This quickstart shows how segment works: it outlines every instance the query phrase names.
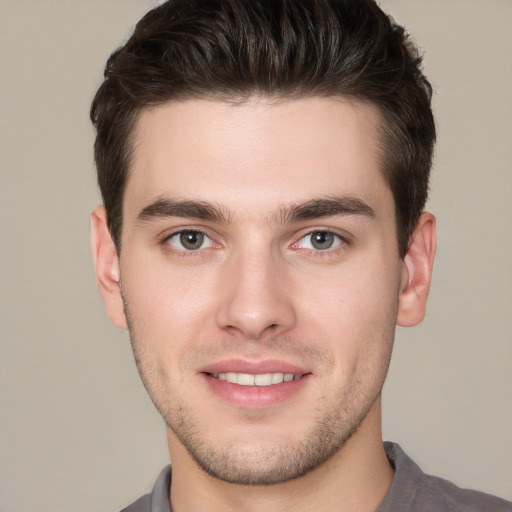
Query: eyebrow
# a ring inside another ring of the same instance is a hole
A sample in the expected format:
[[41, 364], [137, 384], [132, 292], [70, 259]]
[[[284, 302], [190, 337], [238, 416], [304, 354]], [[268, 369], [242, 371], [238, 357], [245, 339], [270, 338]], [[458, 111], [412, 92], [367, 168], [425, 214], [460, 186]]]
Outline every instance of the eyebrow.
[[161, 198], [142, 209], [138, 215], [137, 221], [148, 221], [154, 219], [170, 217], [175, 217], [194, 218], [222, 223], [228, 223], [228, 219], [221, 207], [214, 204], [202, 201], [181, 200]]
[[375, 217], [375, 212], [369, 205], [360, 199], [352, 196], [348, 196], [331, 197], [315, 199], [299, 204], [294, 204], [281, 208], [275, 217], [276, 221], [282, 223], [296, 222], [296, 221], [340, 215], [355, 215], [373, 218]]
[[[282, 224], [317, 218], [328, 217], [339, 215], [355, 215], [374, 218], [376, 212], [366, 203], [358, 198], [349, 195], [343, 196], [313, 199], [303, 203], [296, 203], [280, 207], [271, 218], [274, 222]], [[167, 198], [160, 198], [142, 209], [138, 215], [137, 220], [141, 222], [172, 217], [194, 218], [224, 224], [231, 222], [233, 216], [228, 214], [226, 209], [219, 205], [205, 201], [183, 200]]]

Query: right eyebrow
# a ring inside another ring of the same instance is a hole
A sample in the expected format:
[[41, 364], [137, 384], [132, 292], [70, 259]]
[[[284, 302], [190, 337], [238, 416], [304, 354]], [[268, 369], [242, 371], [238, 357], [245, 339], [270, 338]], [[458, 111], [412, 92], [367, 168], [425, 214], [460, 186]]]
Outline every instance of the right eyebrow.
[[137, 216], [137, 220], [142, 222], [149, 221], [153, 219], [163, 219], [169, 217], [176, 217], [193, 218], [227, 224], [228, 220], [221, 208], [211, 203], [199, 201], [181, 200], [164, 198], [160, 198], [142, 209]]

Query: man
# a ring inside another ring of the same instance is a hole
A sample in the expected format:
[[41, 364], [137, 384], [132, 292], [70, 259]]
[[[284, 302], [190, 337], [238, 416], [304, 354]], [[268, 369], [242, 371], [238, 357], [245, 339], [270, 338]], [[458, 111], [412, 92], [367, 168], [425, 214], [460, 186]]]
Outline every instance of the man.
[[436, 247], [435, 218], [424, 210], [435, 134], [430, 104], [430, 86], [419, 68], [421, 60], [404, 33], [371, 0], [171, 0], [147, 14], [139, 23], [129, 41], [108, 60], [104, 81], [93, 102], [91, 115], [97, 131], [95, 154], [104, 205], [93, 212], [93, 249], [100, 290], [113, 325], [129, 330], [136, 363], [147, 391], [166, 423], [172, 468], [163, 470], [152, 493], [125, 509], [131, 511], [261, 510], [342, 511], [512, 510], [510, 503], [425, 475], [395, 444], [382, 444], [380, 397], [389, 362], [396, 325], [413, 326], [423, 319]]

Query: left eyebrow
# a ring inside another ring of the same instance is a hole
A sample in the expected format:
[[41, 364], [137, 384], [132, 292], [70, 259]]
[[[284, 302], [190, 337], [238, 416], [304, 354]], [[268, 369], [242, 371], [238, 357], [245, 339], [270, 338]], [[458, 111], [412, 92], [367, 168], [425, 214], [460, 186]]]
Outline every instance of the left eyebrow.
[[281, 208], [275, 216], [275, 220], [280, 223], [286, 223], [325, 217], [340, 215], [355, 215], [373, 218], [375, 217], [375, 212], [369, 205], [360, 199], [352, 196], [342, 196], [340, 197], [330, 197], [318, 199], [314, 199], [306, 202]]

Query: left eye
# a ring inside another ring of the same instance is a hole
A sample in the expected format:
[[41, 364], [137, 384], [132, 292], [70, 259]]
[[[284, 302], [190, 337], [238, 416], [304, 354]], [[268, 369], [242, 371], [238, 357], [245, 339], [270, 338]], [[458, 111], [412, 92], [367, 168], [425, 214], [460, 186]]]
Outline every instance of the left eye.
[[342, 243], [341, 237], [329, 231], [321, 230], [317, 230], [309, 233], [302, 237], [296, 245], [298, 248], [310, 249], [320, 251], [325, 251], [338, 246]]
[[213, 246], [213, 241], [205, 233], [195, 230], [186, 230], [175, 233], [165, 241], [170, 245], [181, 250], [194, 251]]

